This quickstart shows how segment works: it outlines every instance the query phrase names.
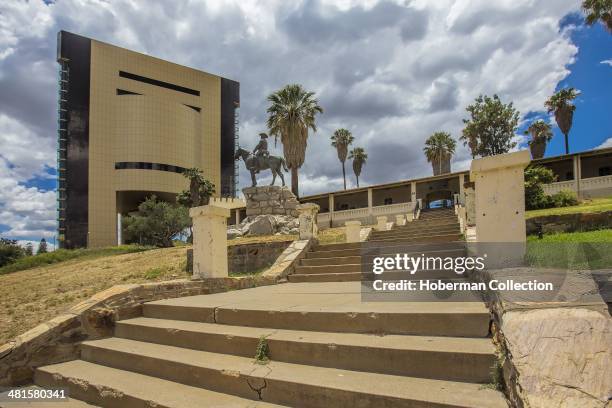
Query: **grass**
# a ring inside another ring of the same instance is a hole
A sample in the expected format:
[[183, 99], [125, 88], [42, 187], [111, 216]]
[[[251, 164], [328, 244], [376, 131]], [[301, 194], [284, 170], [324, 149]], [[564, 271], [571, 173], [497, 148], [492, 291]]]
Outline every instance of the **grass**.
[[24, 257], [19, 259], [15, 262], [0, 268], [0, 275], [9, 273], [33, 268], [41, 266], [54, 264], [77, 258], [86, 259], [93, 259], [108, 256], [118, 255], [144, 251], [154, 249], [152, 247], [133, 245], [123, 245], [119, 246], [96, 249], [77, 249], [73, 250], [59, 249], [55, 251], [47, 253]]
[[583, 232], [548, 234], [543, 236], [543, 239], [539, 239], [535, 236], [528, 236], [527, 241], [527, 261], [532, 266], [571, 269], [582, 269], [589, 270], [609, 268], [612, 263], [612, 229], [604, 229], [595, 231]]
[[599, 198], [582, 201], [579, 205], [567, 207], [543, 209], [527, 211], [526, 214], [526, 218], [530, 218], [542, 216], [581, 213], [590, 213], [612, 211], [612, 197], [608, 197], [606, 198]]
[[[148, 247], [126, 246], [98, 249], [60, 250], [46, 254], [23, 258], [17, 262], [0, 269], [0, 345], [35, 326], [56, 316], [63, 311], [101, 291], [118, 284], [142, 283], [187, 278], [186, 267], [186, 252], [190, 245], [184, 245], [171, 248], [159, 249], [152, 249]], [[277, 235], [244, 238], [230, 241], [228, 245], [247, 243], [294, 240], [297, 236]], [[330, 230], [321, 234], [324, 240], [337, 239], [340, 233]], [[232, 276], [245, 276], [260, 273], [268, 268], [264, 268], [247, 274], [232, 274]]]

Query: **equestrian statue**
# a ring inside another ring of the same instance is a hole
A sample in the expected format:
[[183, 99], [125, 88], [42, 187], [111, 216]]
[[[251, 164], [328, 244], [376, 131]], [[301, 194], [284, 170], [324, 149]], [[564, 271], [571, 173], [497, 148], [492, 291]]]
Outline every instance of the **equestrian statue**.
[[244, 149], [240, 148], [237, 149], [234, 157], [234, 161], [240, 158], [244, 161], [246, 168], [250, 171], [252, 183], [252, 187], [258, 186], [255, 176], [257, 174], [262, 170], [270, 169], [272, 173], [273, 178], [270, 185], [274, 185], [277, 175], [279, 176], [282, 182], [282, 186], [285, 186], [284, 176], [282, 170], [286, 172], [288, 171], [285, 161], [282, 157], [269, 155], [267, 140], [268, 137], [266, 133], [259, 133], [260, 140], [252, 153]]

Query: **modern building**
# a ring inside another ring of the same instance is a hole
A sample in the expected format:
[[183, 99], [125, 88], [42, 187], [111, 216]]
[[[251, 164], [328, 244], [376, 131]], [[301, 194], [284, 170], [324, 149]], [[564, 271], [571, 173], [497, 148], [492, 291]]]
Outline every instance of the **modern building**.
[[233, 158], [238, 135], [239, 83], [231, 80], [60, 30], [58, 34], [57, 60], [59, 64], [58, 175], [58, 225], [61, 247], [98, 247], [118, 244], [121, 234], [120, 215], [134, 210], [145, 197], [153, 194], [173, 202], [177, 193], [187, 188], [187, 181], [181, 173], [184, 169], [195, 167], [202, 169], [206, 178], [215, 184], [218, 196], [235, 196], [238, 170]]
[[[358, 220], [365, 224], [376, 224], [376, 216], [387, 216], [389, 221], [393, 221], [395, 216], [412, 212], [418, 200], [424, 208], [445, 203], [449, 206], [455, 200], [463, 201], [470, 185], [469, 171], [457, 172], [339, 191], [318, 194], [300, 197], [301, 203], [310, 202], [320, 205], [318, 223], [320, 228], [338, 227], [350, 220]], [[551, 169], [557, 178], [556, 182], [544, 185], [545, 193], [551, 195], [562, 190], [574, 191], [579, 198], [612, 197], [612, 148], [603, 148], [577, 153], [533, 160], [531, 165], [540, 165]], [[243, 209], [237, 209], [232, 212], [230, 223], [235, 223], [247, 216]]]

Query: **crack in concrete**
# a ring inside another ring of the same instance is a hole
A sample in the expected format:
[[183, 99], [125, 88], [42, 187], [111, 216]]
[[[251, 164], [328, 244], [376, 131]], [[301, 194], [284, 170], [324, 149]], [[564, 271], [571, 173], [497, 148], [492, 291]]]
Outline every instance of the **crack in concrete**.
[[267, 382], [264, 378], [260, 379], [263, 381], [263, 386], [259, 387], [254, 387], [251, 383], [249, 379], [248, 378], [246, 379], [247, 383], [251, 389], [252, 390], [257, 393], [258, 396], [258, 400], [263, 401], [263, 397], [262, 394], [263, 390], [267, 387]]

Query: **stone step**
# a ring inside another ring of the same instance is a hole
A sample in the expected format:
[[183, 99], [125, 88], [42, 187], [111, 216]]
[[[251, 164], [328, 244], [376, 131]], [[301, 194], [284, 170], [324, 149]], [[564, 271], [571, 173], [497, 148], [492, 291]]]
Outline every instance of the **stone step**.
[[115, 331], [116, 337], [212, 352], [252, 358], [261, 337], [265, 336], [269, 349], [270, 360], [324, 367], [427, 378], [484, 383], [491, 381], [490, 370], [495, 358], [493, 345], [488, 338], [463, 338], [390, 335], [382, 336], [365, 334], [318, 332], [256, 328], [205, 323], [145, 318], [137, 318], [118, 322]]
[[[403, 231], [407, 232], [428, 231], [436, 231], [442, 229], [451, 228], [455, 228], [459, 229], [460, 227], [459, 223], [455, 222], [443, 223], [426, 226], [423, 225], [418, 222], [414, 223], [415, 222], [406, 224], [401, 226], [395, 225], [391, 231]], [[372, 234], [382, 233], [388, 231], [373, 231]]]
[[442, 242], [450, 242], [461, 241], [463, 238], [462, 234], [456, 233], [445, 233], [447, 234], [433, 235], [425, 235], [410, 237], [393, 237], [395, 236], [387, 237], [375, 237], [370, 240], [372, 242], [392, 242], [396, 243], [401, 242], [425, 242], [429, 243]]
[[[378, 255], [401, 253], [419, 255], [423, 254], [433, 256], [464, 256], [466, 249], [453, 249], [432, 251], [432, 250], [417, 251], [411, 250], [410, 245], [396, 246], [398, 245], [375, 246], [371, 244], [377, 244], [377, 242], [367, 242], [368, 246], [356, 247], [327, 251], [308, 252], [303, 260], [328, 259], [339, 257], [345, 257], [360, 256], [365, 254]], [[383, 245], [388, 243], [383, 241]], [[452, 242], [448, 244], [456, 244]]]
[[415, 220], [408, 222], [403, 226], [396, 226], [397, 228], [424, 226], [429, 227], [441, 225], [457, 223], [459, 221], [455, 215], [454, 217], [449, 217], [426, 219], [421, 219]]
[[[96, 408], [96, 406], [77, 399], [69, 392], [69, 398], [63, 400], [48, 400], [46, 401], [42, 399], [25, 400], [19, 399], [9, 399], [7, 395], [9, 391], [0, 392], [0, 407], [5, 408]], [[28, 386], [18, 387], [19, 390], [43, 390], [42, 387], [35, 385], [26, 385]], [[0, 387], [0, 391], [6, 388]]]
[[[68, 389], [71, 400], [78, 399], [100, 407], [131, 408], [171, 407], [176, 408], [210, 407], [227, 408], [247, 407], [252, 408], [269, 408], [282, 406], [256, 400], [258, 395], [254, 392], [244, 398], [212, 391], [167, 380], [133, 372], [128, 368], [124, 370], [81, 360], [67, 362], [38, 368], [35, 372], [35, 382], [42, 387], [60, 387]], [[48, 403], [57, 408], [69, 407], [63, 403]], [[32, 405], [35, 408], [41, 406], [37, 403]]]
[[121, 370], [127, 370], [183, 384], [250, 399], [260, 399], [267, 402], [289, 406], [312, 407], [386, 406], [403, 407], [503, 407], [507, 406], [501, 393], [485, 388], [479, 384], [409, 377], [311, 366], [275, 361], [271, 361], [264, 365], [256, 364], [252, 358], [229, 355], [116, 338], [84, 342], [82, 346], [82, 359], [94, 363], [102, 364]]
[[334, 273], [312, 274], [292, 274], [287, 276], [288, 281], [292, 283], [326, 282], [355, 282], [369, 279], [367, 278], [369, 277], [359, 272], [352, 272], [350, 273]]
[[[289, 308], [283, 305], [275, 307], [268, 302], [263, 304], [239, 303], [222, 306], [192, 302], [187, 298], [181, 302], [159, 301], [143, 304], [143, 316], [150, 318], [224, 324], [236, 326], [259, 327], [294, 330], [348, 332], [355, 333], [380, 333], [460, 337], [488, 337], [490, 314], [482, 302], [436, 303], [420, 302], [407, 303], [400, 312], [386, 312], [387, 305], [380, 303], [381, 311], [373, 311], [372, 307], [365, 309], [353, 308], [349, 309], [334, 305], [325, 306], [316, 303], [308, 306]], [[300, 299], [300, 295], [295, 295], [296, 302]], [[299, 275], [289, 275], [290, 280]]]
[[416, 230], [412, 231], [398, 230], [394, 229], [386, 231], [380, 231], [370, 236], [370, 240], [374, 240], [380, 238], [385, 238], [394, 237], [398, 239], [409, 238], [426, 238], [430, 236], [444, 235], [453, 234], [460, 234], [460, 228], [452, 226], [450, 227], [441, 228], [433, 230]]
[[345, 264], [331, 265], [309, 266], [296, 266], [294, 274], [328, 274], [351, 273], [362, 273], [367, 277], [372, 274], [374, 279], [437, 279], [452, 279], [462, 276], [451, 270], [433, 270], [420, 270], [413, 274], [408, 271], [398, 270], [390, 270], [378, 275], [373, 273], [373, 263], [359, 263], [357, 264]]
[[[394, 242], [378, 242], [370, 241], [351, 243], [341, 243], [321, 245], [314, 247], [311, 251], [307, 253], [307, 258], [346, 256], [357, 255], [361, 251], [365, 251], [369, 253], [376, 251], [380, 253], [394, 253], [400, 251], [403, 253], [425, 253], [425, 254], [447, 250], [453, 250], [460, 249], [465, 251], [466, 246], [465, 242], [450, 242], [436, 243], [405, 241], [398, 240]], [[357, 253], [344, 255], [341, 253], [336, 254], [337, 251], [346, 249], [357, 250]]]
[[[453, 272], [445, 271], [432, 271], [422, 272], [412, 275], [406, 272], [387, 271], [381, 275], [378, 275], [368, 272], [363, 273], [358, 271], [331, 273], [333, 272], [312, 273], [292, 274], [287, 277], [288, 281], [294, 283], [319, 282], [367, 282], [376, 280], [391, 281], [403, 280], [440, 279], [445, 280], [456, 279], [458, 275]], [[466, 279], [460, 277], [459, 279]]]

